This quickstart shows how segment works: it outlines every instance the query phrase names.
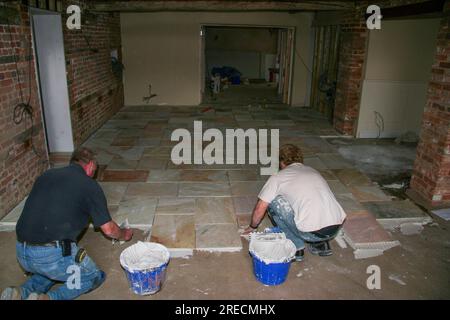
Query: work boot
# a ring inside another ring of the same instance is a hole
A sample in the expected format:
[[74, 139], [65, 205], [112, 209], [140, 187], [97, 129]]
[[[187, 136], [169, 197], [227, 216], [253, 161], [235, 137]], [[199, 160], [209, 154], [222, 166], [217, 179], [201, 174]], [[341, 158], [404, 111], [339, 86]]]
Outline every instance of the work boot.
[[299, 262], [303, 261], [304, 257], [304, 249], [301, 249], [297, 250], [295, 254], [294, 261]]
[[332, 251], [328, 241], [322, 241], [324, 242], [309, 243], [308, 248], [310, 252], [310, 253], [321, 256], [328, 256], [332, 255]]
[[50, 300], [50, 297], [46, 294], [31, 293], [26, 300]]
[[0, 300], [22, 300], [20, 289], [15, 287], [9, 287], [5, 289], [4, 289], [1, 295]]

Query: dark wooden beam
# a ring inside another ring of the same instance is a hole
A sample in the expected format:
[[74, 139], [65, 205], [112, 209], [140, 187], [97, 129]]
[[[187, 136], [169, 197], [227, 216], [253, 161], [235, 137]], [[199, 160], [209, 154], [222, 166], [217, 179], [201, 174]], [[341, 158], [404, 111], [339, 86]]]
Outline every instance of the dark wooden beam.
[[328, 10], [346, 10], [354, 7], [354, 2], [342, 0], [340, 1], [314, 1], [310, 0], [296, 1], [219, 1], [213, 0], [179, 1], [147, 1], [143, 0], [141, 1], [90, 1], [89, 8], [94, 11], [109, 11], [132, 12], [148, 12], [171, 11], [227, 11], [231, 12], [246, 11], [305, 11]]
[[[445, 0], [432, 0], [424, 2], [406, 5], [389, 8], [381, 8], [381, 13], [383, 20], [396, 19], [418, 18], [423, 17], [433, 17], [437, 16], [442, 15], [445, 2]], [[366, 14], [366, 20], [370, 15], [372, 14]]]

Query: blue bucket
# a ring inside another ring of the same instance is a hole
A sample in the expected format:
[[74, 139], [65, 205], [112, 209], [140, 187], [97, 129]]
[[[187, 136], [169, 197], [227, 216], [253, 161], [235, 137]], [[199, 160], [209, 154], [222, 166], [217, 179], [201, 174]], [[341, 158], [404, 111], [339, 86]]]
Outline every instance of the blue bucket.
[[[148, 295], [157, 293], [160, 290], [166, 279], [166, 273], [170, 258], [170, 254], [166, 247], [160, 244], [151, 242], [139, 242], [124, 250], [119, 258], [128, 280], [130, 287], [135, 294], [142, 295]], [[140, 260], [144, 257], [144, 261]]]
[[253, 268], [254, 274], [258, 281], [259, 281], [265, 285], [272, 286], [279, 285], [283, 283], [286, 279], [290, 268], [291, 262], [279, 263], [271, 263], [267, 264], [261, 260], [257, 257], [250, 253], [253, 259]]
[[159, 267], [151, 269], [131, 272], [124, 268], [129, 284], [132, 290], [135, 294], [142, 295], [148, 295], [157, 293], [161, 288], [166, 278], [166, 272], [168, 264], [167, 263]]

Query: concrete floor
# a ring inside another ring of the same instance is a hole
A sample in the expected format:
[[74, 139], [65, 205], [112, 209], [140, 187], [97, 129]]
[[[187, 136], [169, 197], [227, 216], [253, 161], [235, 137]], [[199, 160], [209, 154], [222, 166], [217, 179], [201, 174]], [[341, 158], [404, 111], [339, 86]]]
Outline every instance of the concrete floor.
[[337, 152], [373, 181], [380, 185], [381, 189], [391, 195], [403, 199], [407, 198], [405, 192], [408, 189], [416, 156], [417, 143], [396, 143], [394, 139], [365, 139], [343, 138], [330, 138], [326, 141], [337, 148]]
[[[351, 248], [341, 249], [333, 241], [334, 256], [321, 258], [306, 253], [305, 261], [292, 264], [287, 280], [282, 285], [270, 287], [260, 284], [253, 275], [251, 258], [248, 254], [248, 243], [243, 239], [244, 249], [238, 253], [196, 253], [189, 259], [177, 258], [171, 259], [167, 272], [167, 279], [161, 291], [154, 295], [143, 297], [133, 294], [129, 288], [125, 275], [119, 264], [119, 255], [130, 243], [121, 246], [113, 245], [99, 233], [89, 230], [80, 243], [108, 276], [102, 287], [78, 299], [184, 299], [188, 300], [217, 299], [291, 299], [450, 299], [450, 239], [449, 224], [440, 220], [438, 225], [426, 226], [421, 235], [405, 236], [398, 232], [393, 235], [402, 242], [402, 246], [391, 249], [381, 256], [362, 260], [354, 260]], [[15, 234], [11, 232], [0, 232], [0, 251], [2, 255], [0, 262], [0, 288], [11, 285], [19, 285], [25, 278], [15, 258]], [[366, 282], [369, 275], [365, 272], [370, 265], [378, 265], [381, 270], [381, 290], [367, 290]], [[143, 239], [142, 234], [138, 232], [134, 240]]]

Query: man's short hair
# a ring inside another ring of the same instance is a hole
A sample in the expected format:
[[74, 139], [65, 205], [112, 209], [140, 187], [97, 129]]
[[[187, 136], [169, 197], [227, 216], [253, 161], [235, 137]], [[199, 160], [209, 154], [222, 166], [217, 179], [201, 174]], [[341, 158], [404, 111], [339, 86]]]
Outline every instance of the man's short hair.
[[280, 147], [279, 158], [280, 163], [282, 162], [287, 166], [293, 163], [303, 163], [303, 156], [302, 152], [300, 148], [292, 144], [285, 144]]
[[96, 164], [95, 154], [92, 150], [86, 147], [80, 147], [75, 150], [72, 154], [70, 161], [72, 163], [76, 162], [80, 163], [87, 164], [91, 161], [94, 161]]

